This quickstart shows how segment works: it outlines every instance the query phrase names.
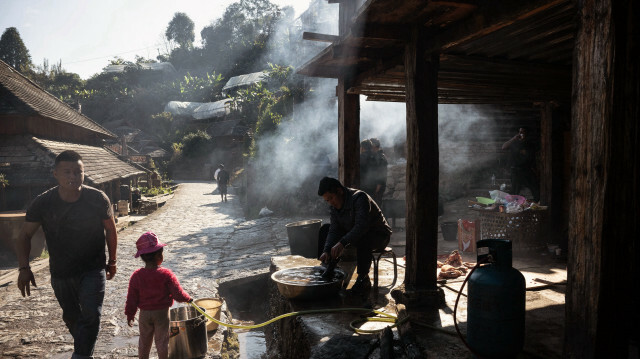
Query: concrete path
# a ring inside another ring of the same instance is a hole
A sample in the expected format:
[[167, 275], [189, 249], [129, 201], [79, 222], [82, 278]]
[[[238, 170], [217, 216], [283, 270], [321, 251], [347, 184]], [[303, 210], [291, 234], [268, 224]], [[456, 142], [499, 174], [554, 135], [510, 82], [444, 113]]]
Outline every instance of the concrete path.
[[[290, 253], [285, 224], [300, 219], [269, 217], [248, 221], [244, 220], [241, 206], [233, 194], [228, 195], [228, 202], [220, 202], [220, 195], [214, 195], [215, 184], [199, 182], [186, 182], [180, 184], [173, 198], [158, 210], [135, 224], [120, 231], [118, 249], [118, 273], [114, 279], [107, 282], [101, 330], [95, 353], [96, 358], [137, 357], [138, 323], [132, 329], [127, 326], [124, 310], [129, 277], [133, 271], [143, 265], [142, 260], [133, 257], [136, 251], [135, 242], [140, 235], [149, 230], [155, 232], [163, 242], [167, 243], [164, 266], [175, 272], [185, 290], [195, 298], [211, 297], [216, 295], [218, 282], [269, 272], [270, 257]], [[50, 276], [47, 268], [36, 273], [37, 288], [32, 289], [31, 297], [22, 298], [14, 282], [0, 288], [0, 351], [2, 358], [68, 358], [73, 350], [72, 339], [62, 321], [61, 312], [50, 285]]]

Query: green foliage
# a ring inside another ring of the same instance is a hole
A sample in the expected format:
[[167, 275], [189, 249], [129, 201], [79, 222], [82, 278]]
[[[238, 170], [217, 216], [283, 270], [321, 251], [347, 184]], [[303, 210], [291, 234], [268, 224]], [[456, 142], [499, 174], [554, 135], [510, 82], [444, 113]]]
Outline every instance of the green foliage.
[[[293, 108], [293, 101], [305, 91], [301, 82], [294, 79], [292, 67], [269, 64], [270, 69], [267, 73], [267, 79], [266, 84], [258, 83], [246, 88], [237, 91], [231, 102], [231, 109], [233, 114], [247, 123], [252, 124], [256, 139], [276, 131], [283, 119], [291, 116]], [[257, 149], [254, 141], [250, 150], [253, 155]]]
[[15, 27], [10, 27], [5, 30], [0, 38], [0, 59], [19, 71], [24, 71], [28, 69], [32, 66], [31, 57], [28, 50], [22, 40], [18, 31]]
[[179, 101], [202, 102], [212, 102], [221, 99], [220, 91], [223, 85], [223, 77], [215, 72], [212, 74], [207, 73], [204, 77], [193, 76], [188, 73], [179, 81], [172, 82], [168, 87], [168, 91], [171, 95], [172, 100]]
[[77, 98], [76, 94], [84, 89], [85, 83], [76, 73], [66, 72], [62, 67], [61, 61], [50, 66], [48, 60], [44, 59], [42, 65], [35, 66], [23, 72], [25, 76], [35, 82], [48, 92], [65, 102], [69, 103], [73, 102]]
[[165, 34], [166, 38], [170, 41], [174, 41], [183, 49], [187, 49], [191, 48], [195, 38], [194, 31], [194, 22], [184, 13], [180, 12], [176, 12], [166, 29]]
[[189, 133], [183, 137], [181, 141], [182, 147], [182, 157], [193, 158], [201, 156], [207, 154], [212, 150], [213, 144], [212, 138], [204, 131], [199, 130], [196, 132]]
[[140, 190], [141, 194], [147, 197], [151, 197], [159, 195], [167, 194], [171, 194], [173, 192], [170, 188], [160, 187], [153, 187], [149, 188], [145, 187], [141, 187]]

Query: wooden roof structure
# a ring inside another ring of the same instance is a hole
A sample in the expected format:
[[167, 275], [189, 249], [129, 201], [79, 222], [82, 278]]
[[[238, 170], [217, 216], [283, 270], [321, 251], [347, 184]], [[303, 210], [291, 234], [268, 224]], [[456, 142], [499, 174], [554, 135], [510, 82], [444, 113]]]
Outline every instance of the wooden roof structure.
[[298, 73], [309, 76], [334, 78], [355, 73], [354, 83], [347, 92], [366, 96], [368, 100], [404, 102], [406, 82], [403, 55], [409, 32], [406, 24], [420, 23], [427, 39], [426, 50], [439, 52], [438, 93], [440, 103], [520, 105], [546, 101], [571, 100], [571, 66], [575, 28], [575, 10], [571, 0], [510, 1], [506, 2], [457, 1], [416, 1], [370, 0], [362, 4], [352, 19], [344, 36], [334, 36], [310, 33], [304, 33], [304, 39], [333, 42], [328, 47], [299, 69]]
[[[438, 104], [485, 104], [514, 110], [504, 118], [514, 122], [522, 118], [522, 110], [538, 107], [541, 139], [540, 190], [554, 211], [562, 207], [558, 202], [567, 201], [567, 210], [552, 217], [567, 224], [567, 290], [565, 298], [565, 319], [564, 358], [626, 357], [637, 352], [640, 295], [627, 289], [640, 275], [637, 234], [640, 230], [640, 179], [640, 61], [640, 5], [635, 0], [524, 0], [502, 1], [480, 0], [327, 0], [339, 6], [339, 36], [305, 32], [304, 39], [331, 43], [328, 47], [296, 71], [303, 75], [338, 79], [338, 174], [344, 185], [359, 185], [359, 160], [360, 94], [375, 101], [402, 101], [406, 103], [407, 144], [406, 223], [406, 268], [404, 283], [392, 291], [395, 301], [409, 306], [436, 305], [441, 291], [436, 284], [438, 170]], [[554, 111], [557, 104], [567, 106]]]
[[51, 174], [56, 155], [66, 150], [73, 150], [82, 155], [86, 182], [92, 186], [101, 185], [114, 180], [127, 178], [146, 173], [120, 160], [114, 153], [102, 147], [84, 145], [73, 143], [48, 140], [31, 136], [0, 136], [0, 161], [9, 164], [10, 171], [4, 171], [11, 184], [49, 185], [56, 184]]
[[[90, 138], [107, 139], [116, 137], [113, 133], [71, 107], [46, 91], [38, 85], [25, 77], [6, 63], [0, 60], [0, 121], [4, 122], [9, 130], [13, 127], [30, 127], [29, 132], [38, 134], [39, 123], [33, 123], [29, 121], [22, 121], [18, 124], [9, 122], [18, 115], [22, 118], [27, 117], [33, 121], [37, 118], [54, 121], [62, 131], [81, 131], [83, 136]], [[22, 128], [16, 128], [12, 133], [20, 133], [24, 132]]]

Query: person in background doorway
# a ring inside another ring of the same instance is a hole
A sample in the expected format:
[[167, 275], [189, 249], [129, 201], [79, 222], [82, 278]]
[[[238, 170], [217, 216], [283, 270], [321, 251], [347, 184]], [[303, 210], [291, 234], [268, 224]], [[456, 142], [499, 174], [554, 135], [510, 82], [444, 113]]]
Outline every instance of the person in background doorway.
[[527, 127], [521, 127], [516, 135], [502, 145], [502, 150], [509, 150], [510, 155], [511, 177], [511, 194], [518, 195], [523, 187], [527, 187], [532, 193], [534, 202], [539, 202], [539, 186], [537, 177], [534, 170], [535, 164], [535, 157], [536, 149], [529, 137], [529, 131]]
[[138, 358], [148, 359], [151, 347], [154, 340], [159, 359], [168, 359], [170, 316], [169, 310], [174, 301], [191, 303], [193, 299], [183, 290], [176, 276], [170, 269], [161, 267], [163, 260], [163, 248], [167, 245], [158, 241], [158, 237], [152, 232], [146, 232], [136, 242], [137, 252], [134, 257], [141, 257], [146, 266], [135, 270], [130, 278], [125, 308], [128, 325], [132, 328], [136, 311], [140, 307], [139, 324], [139, 339]]
[[225, 169], [223, 164], [220, 164], [220, 171], [216, 179], [218, 183], [218, 189], [220, 193], [221, 197], [221, 201], [227, 202], [227, 189], [229, 182], [230, 177], [228, 171]]
[[318, 193], [330, 206], [330, 221], [328, 232], [325, 225], [320, 229], [320, 233], [326, 233], [326, 237], [318, 240], [325, 245], [323, 251], [319, 258], [323, 263], [327, 263], [340, 257], [345, 247], [352, 245], [356, 247], [357, 265], [357, 279], [350, 291], [355, 294], [367, 294], [371, 286], [369, 272], [371, 264], [371, 254], [373, 250], [380, 250], [385, 248], [389, 242], [392, 231], [376, 202], [366, 193], [356, 189], [344, 187], [336, 178], [324, 177], [319, 184]]
[[372, 195], [375, 191], [376, 187], [375, 165], [375, 161], [374, 156], [372, 150], [372, 145], [370, 140], [366, 139], [360, 142], [360, 189], [368, 194]]
[[373, 165], [372, 174], [375, 179], [375, 190], [371, 195], [378, 205], [382, 206], [383, 195], [386, 189], [387, 176], [388, 166], [388, 162], [383, 150], [380, 145], [380, 141], [376, 138], [371, 138], [370, 141], [372, 145]]
[[[99, 330], [105, 290], [105, 281], [113, 278], [116, 273], [117, 233], [111, 204], [105, 193], [95, 188], [83, 185], [84, 177], [84, 165], [81, 157], [77, 152], [69, 150], [61, 153], [55, 159], [53, 175], [59, 184], [39, 195], [29, 206], [16, 248], [19, 264], [19, 275], [17, 284], [23, 296], [30, 295], [30, 284], [36, 285], [35, 278], [29, 266], [29, 256], [32, 237], [38, 228], [42, 225], [49, 253], [49, 265], [51, 276], [51, 285], [62, 311], [63, 320], [74, 339], [74, 351], [71, 358], [90, 358], [93, 353]], [[105, 243], [108, 250], [108, 262], [105, 253]]]

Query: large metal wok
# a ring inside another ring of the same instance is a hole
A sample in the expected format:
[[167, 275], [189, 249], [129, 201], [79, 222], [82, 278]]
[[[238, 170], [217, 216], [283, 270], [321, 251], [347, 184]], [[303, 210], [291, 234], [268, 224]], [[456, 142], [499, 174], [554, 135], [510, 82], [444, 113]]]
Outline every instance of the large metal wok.
[[272, 274], [271, 278], [276, 284], [280, 293], [286, 298], [300, 300], [317, 299], [321, 299], [336, 295], [342, 287], [346, 275], [344, 271], [339, 268], [335, 268], [333, 277], [326, 279], [322, 278], [322, 273], [324, 272], [324, 268], [320, 266], [308, 266], [304, 267], [299, 267], [280, 270]]

